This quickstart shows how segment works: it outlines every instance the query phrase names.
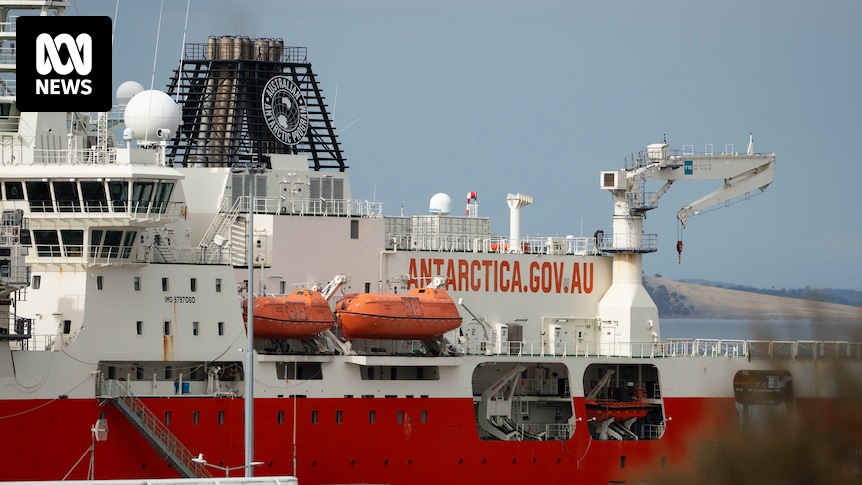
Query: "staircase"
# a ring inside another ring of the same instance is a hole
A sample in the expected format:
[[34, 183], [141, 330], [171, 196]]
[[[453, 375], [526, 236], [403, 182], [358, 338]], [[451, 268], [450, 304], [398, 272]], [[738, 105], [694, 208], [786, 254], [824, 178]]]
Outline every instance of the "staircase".
[[[228, 199], [223, 199], [219, 211], [207, 232], [202, 239], [199, 247], [208, 249], [206, 262], [218, 262], [222, 261], [222, 253], [226, 245], [236, 240], [232, 233], [241, 229], [244, 233], [244, 228], [235, 228], [234, 225], [240, 213], [242, 197], [237, 197], [232, 207], [227, 208]], [[242, 235], [238, 240], [243, 240]]]
[[164, 424], [124, 385], [118, 381], [112, 380], [103, 381], [101, 399], [111, 402], [145, 438], [155, 450], [165, 458], [183, 478], [214, 478], [203, 464], [193, 461], [194, 456]]

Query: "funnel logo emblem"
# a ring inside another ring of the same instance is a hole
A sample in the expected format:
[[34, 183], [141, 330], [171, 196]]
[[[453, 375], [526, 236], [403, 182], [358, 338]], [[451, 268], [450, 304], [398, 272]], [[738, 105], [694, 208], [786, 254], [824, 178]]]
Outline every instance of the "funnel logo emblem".
[[288, 145], [297, 145], [307, 134], [309, 123], [307, 105], [300, 89], [286, 76], [280, 75], [272, 77], [265, 85], [262, 95], [262, 106], [264, 119], [271, 133], [281, 142]]

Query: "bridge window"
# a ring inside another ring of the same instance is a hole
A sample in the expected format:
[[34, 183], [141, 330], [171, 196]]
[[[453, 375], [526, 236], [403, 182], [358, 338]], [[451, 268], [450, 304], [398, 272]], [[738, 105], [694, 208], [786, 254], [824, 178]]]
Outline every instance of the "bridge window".
[[128, 189], [128, 183], [124, 181], [110, 181], [108, 184], [108, 190], [114, 212], [126, 212], [129, 198]]
[[33, 212], [53, 212], [53, 207], [49, 185], [46, 181], [29, 181], [25, 183], [32, 213]]
[[24, 200], [24, 195], [23, 186], [22, 182], [18, 181], [11, 182], [5, 182], [5, 196], [6, 200]]
[[78, 193], [77, 183], [73, 181], [54, 181], [53, 184], [54, 193], [57, 203], [58, 210], [61, 212], [81, 212], [80, 203]]
[[136, 231], [127, 231], [124, 236], [123, 244], [122, 249], [122, 258], [128, 258], [130, 254], [132, 246], [133, 246], [136, 234]]
[[154, 182], [150, 181], [137, 181], [132, 183], [132, 191], [131, 204], [135, 213], [145, 213], [149, 210], [149, 205], [153, 196]]
[[84, 207], [87, 212], [104, 212], [108, 211], [108, 206], [104, 183], [100, 181], [80, 181], [80, 189]]
[[161, 214], [165, 213], [174, 185], [172, 182], [164, 182], [157, 185], [152, 212]]

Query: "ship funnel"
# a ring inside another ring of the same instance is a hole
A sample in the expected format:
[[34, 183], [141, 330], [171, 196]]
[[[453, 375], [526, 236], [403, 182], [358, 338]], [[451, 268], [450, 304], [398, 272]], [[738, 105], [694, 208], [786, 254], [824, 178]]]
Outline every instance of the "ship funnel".
[[510, 209], [510, 237], [509, 252], [522, 252], [520, 245], [520, 208], [530, 205], [533, 201], [532, 197], [524, 194], [507, 194], [507, 203]]

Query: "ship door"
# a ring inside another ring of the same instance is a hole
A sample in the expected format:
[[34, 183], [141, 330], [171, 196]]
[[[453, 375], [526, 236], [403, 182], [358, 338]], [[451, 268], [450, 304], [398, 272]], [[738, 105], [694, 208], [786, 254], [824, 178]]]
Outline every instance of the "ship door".
[[508, 353], [516, 355], [520, 355], [523, 344], [523, 326], [518, 324], [508, 324]]

